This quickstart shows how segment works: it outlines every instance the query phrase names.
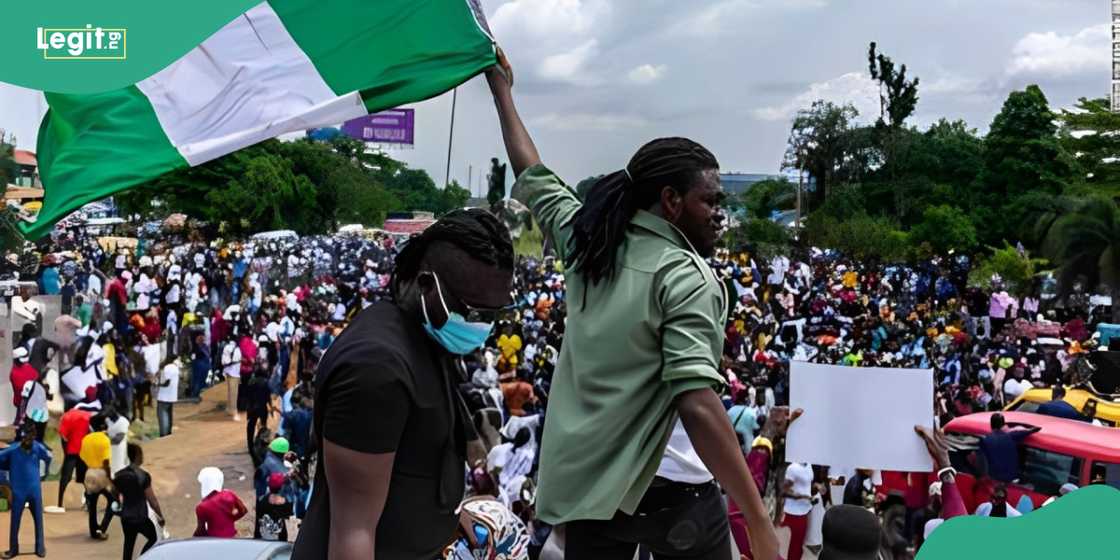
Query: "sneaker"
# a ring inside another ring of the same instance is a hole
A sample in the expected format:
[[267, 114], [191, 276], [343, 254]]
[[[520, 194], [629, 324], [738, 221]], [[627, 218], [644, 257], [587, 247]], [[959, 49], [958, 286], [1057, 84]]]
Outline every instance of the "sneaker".
[[57, 506], [47, 506], [43, 508], [44, 513], [55, 514], [62, 514], [66, 513], [65, 508]]

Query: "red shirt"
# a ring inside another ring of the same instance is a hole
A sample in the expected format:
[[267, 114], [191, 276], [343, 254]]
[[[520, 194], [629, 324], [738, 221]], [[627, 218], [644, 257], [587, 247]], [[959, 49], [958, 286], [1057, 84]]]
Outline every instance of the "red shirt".
[[16, 408], [18, 409], [21, 403], [22, 397], [21, 392], [26, 382], [38, 379], [38, 374], [34, 367], [25, 362], [21, 364], [17, 364], [13, 366], [10, 377], [13, 389], [13, 401]]
[[89, 433], [90, 420], [93, 414], [90, 411], [73, 408], [62, 415], [58, 429], [59, 435], [65, 442], [65, 453], [68, 455], [78, 455], [81, 448], [81, 442], [85, 435]]
[[122, 306], [126, 305], [128, 300], [127, 292], [124, 281], [120, 277], [116, 277], [109, 285], [108, 290], [108, 297], [111, 301], [115, 299]]
[[199, 521], [205, 526], [206, 532], [202, 534], [195, 534], [195, 536], [203, 536], [225, 538], [234, 538], [237, 534], [234, 523], [240, 518], [233, 515], [234, 510], [239, 509], [239, 498], [230, 490], [220, 490], [212, 493], [201, 501], [196, 508], [196, 515]]

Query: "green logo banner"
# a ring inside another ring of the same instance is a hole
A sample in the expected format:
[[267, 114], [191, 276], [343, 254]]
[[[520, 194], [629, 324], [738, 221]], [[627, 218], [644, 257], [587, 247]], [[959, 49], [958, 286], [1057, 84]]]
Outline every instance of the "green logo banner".
[[197, 0], [180, 4], [132, 0], [116, 0], [112, 2], [94, 2], [70, 0], [56, 0], [49, 2], [8, 2], [0, 11], [0, 52], [4, 52], [4, 62], [0, 66], [0, 81], [34, 89], [63, 93], [96, 93], [129, 86], [158, 72], [198, 45], [205, 39], [261, 0]]

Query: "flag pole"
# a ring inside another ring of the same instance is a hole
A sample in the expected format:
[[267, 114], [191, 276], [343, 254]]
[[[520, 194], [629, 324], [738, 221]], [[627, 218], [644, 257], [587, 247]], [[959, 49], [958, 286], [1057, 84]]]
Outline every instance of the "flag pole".
[[445, 187], [450, 185], [450, 176], [451, 156], [453, 141], [455, 115], [457, 95], [457, 87], [453, 91], [451, 116], [448, 147], [447, 164], [445, 175]]

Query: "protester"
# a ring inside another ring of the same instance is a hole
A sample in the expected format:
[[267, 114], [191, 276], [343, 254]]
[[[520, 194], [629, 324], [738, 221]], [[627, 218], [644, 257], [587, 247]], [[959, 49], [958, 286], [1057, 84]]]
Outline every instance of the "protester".
[[196, 507], [195, 511], [198, 523], [193, 536], [204, 537], [233, 538], [237, 536], [235, 522], [245, 516], [248, 511], [239, 497], [232, 491], [223, 489], [224, 475], [220, 470], [214, 467], [205, 467], [199, 472], [198, 480], [200, 484], [202, 500]]
[[76, 473], [76, 481], [80, 484], [84, 484], [87, 467], [80, 455], [84, 438], [90, 431], [91, 421], [94, 411], [85, 406], [80, 405], [64, 413], [60, 420], [58, 430], [65, 456], [60, 470], [59, 487], [57, 506], [44, 509], [48, 513], [65, 513], [64, 502], [65, 491], [72, 477]]
[[293, 505], [281, 492], [286, 483], [285, 474], [278, 472], [271, 473], [267, 481], [268, 493], [258, 499], [255, 506], [256, 517], [254, 538], [257, 539], [286, 542], [288, 538], [287, 522], [293, 515]]
[[509, 304], [514, 264], [512, 244], [504, 226], [486, 211], [468, 210], [451, 212], [411, 240], [397, 257], [391, 285], [393, 300], [376, 303], [359, 312], [322, 358], [317, 379], [315, 428], [319, 462], [309, 509], [297, 539], [294, 554], [296, 558], [429, 557], [437, 556], [451, 537], [456, 524], [455, 510], [463, 494], [466, 448], [477, 436], [458, 399], [451, 399], [454, 358], [473, 352], [486, 343], [499, 312]]
[[[107, 530], [112, 519], [112, 507], [115, 502], [115, 497], [111, 490], [111, 441], [106, 432], [107, 424], [105, 416], [98, 414], [90, 419], [90, 432], [82, 440], [79, 455], [86, 468], [84, 479], [85, 500], [88, 516], [90, 538], [104, 540], [108, 539]], [[103, 495], [106, 499], [106, 508], [100, 524], [97, 521], [97, 503]]]
[[178, 399], [178, 387], [180, 379], [180, 371], [176, 358], [170, 357], [160, 370], [157, 395], [157, 417], [159, 425], [159, 436], [163, 437], [171, 435], [173, 426], [173, 408]]
[[42, 514], [43, 508], [41, 485], [40, 462], [44, 462], [49, 466], [52, 456], [47, 447], [37, 440], [33, 429], [23, 429], [20, 435], [19, 445], [12, 445], [0, 452], [0, 469], [8, 470], [11, 493], [11, 503], [9, 548], [0, 557], [7, 559], [21, 554], [18, 539], [24, 507], [27, 506], [35, 526], [35, 554], [41, 558], [46, 556], [46, 552]]
[[[537, 514], [548, 523], [567, 523], [565, 557], [631, 558], [638, 542], [656, 554], [726, 554], [730, 537], [726, 513], [710, 468], [728, 493], [744, 509], [755, 555], [762, 559], [777, 556], [777, 538], [714, 388], [726, 383], [719, 371], [728, 293], [703, 260], [714, 252], [721, 216], [717, 210], [721, 195], [716, 157], [694, 141], [676, 138], [654, 140], [641, 148], [623, 169], [599, 179], [582, 202], [542, 162], [516, 111], [510, 91], [512, 74], [501, 54], [502, 66], [487, 73], [517, 183], [512, 194], [528, 206], [571, 270], [565, 339], [549, 399], [550, 413], [564, 420], [545, 423]], [[682, 551], [667, 541], [668, 528], [687, 519], [699, 525], [702, 537]], [[576, 386], [587, 383], [605, 384], [600, 391], [578, 391]], [[676, 515], [651, 517], [641, 514], [668, 509]], [[634, 432], [651, 435], [634, 439]]]
[[985, 472], [992, 479], [1003, 482], [1012, 482], [1019, 478], [1020, 467], [1019, 454], [1019, 446], [1025, 438], [1040, 431], [1040, 427], [1011, 425], [1007, 424], [1002, 414], [996, 413], [991, 416], [990, 421], [992, 432], [984, 436], [979, 443], [980, 455], [984, 460], [981, 472]]
[[132, 560], [137, 536], [142, 534], [147, 540], [141, 550], [142, 555], [158, 541], [157, 529], [149, 518], [148, 507], [154, 510], [161, 528], [165, 523], [163, 514], [158, 500], [151, 485], [151, 476], [141, 468], [143, 461], [143, 451], [139, 445], [130, 443], [127, 447], [129, 465], [114, 474], [113, 485], [117, 494], [117, 500], [122, 504], [120, 510], [121, 524], [124, 537], [123, 554], [124, 560]]

